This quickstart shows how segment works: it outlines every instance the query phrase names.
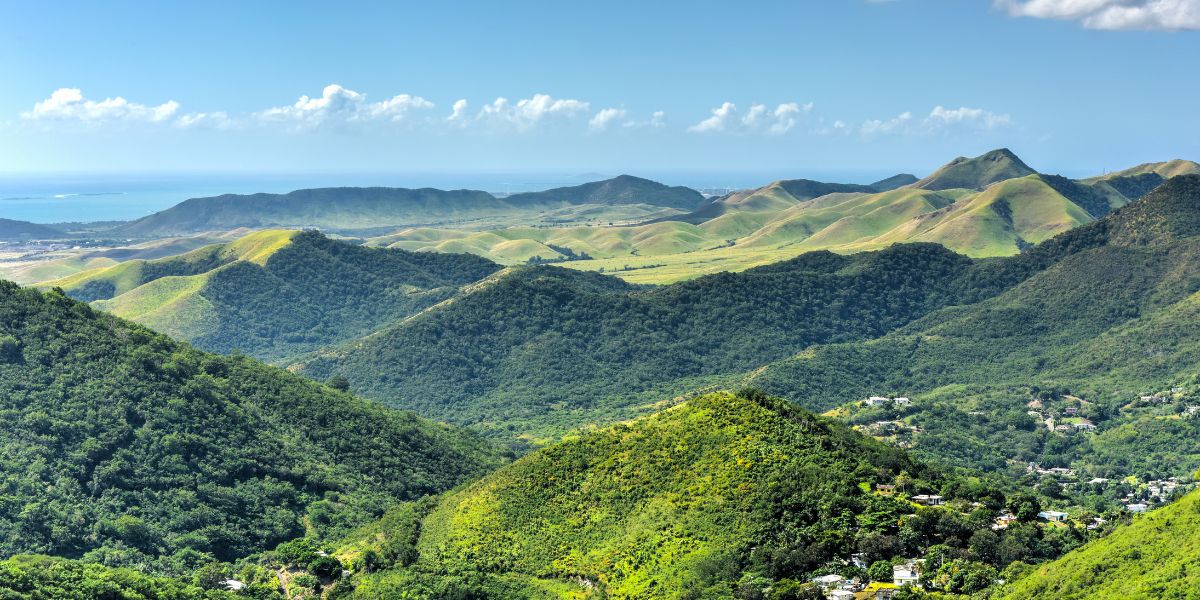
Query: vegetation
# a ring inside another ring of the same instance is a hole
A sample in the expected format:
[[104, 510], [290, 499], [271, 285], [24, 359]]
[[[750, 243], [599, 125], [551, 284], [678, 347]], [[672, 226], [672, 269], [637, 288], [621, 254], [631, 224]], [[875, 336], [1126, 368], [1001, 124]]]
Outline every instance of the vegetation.
[[[351, 537], [337, 555], [356, 569], [356, 594], [377, 598], [417, 584], [425, 589], [472, 590], [485, 597], [765, 598], [772, 589], [806, 590], [810, 576], [827, 573], [867, 577], [848, 561], [857, 552], [870, 562], [883, 562], [891, 579], [890, 560], [938, 552], [948, 568], [984, 573], [984, 586], [991, 583], [997, 565], [1048, 558], [1081, 542], [1078, 531], [1044, 531], [1031, 523], [995, 533], [988, 528], [997, 510], [1007, 504], [1003, 494], [986, 484], [953, 478], [912, 460], [903, 451], [874, 442], [840, 425], [816, 417], [782, 401], [751, 390], [737, 394], [715, 392], [649, 417], [571, 438], [530, 455], [462, 489], [441, 497], [403, 506]], [[905, 495], [941, 491], [963, 508], [916, 508]], [[898, 485], [897, 495], [875, 493], [877, 484]], [[972, 587], [978, 576], [959, 588]]]
[[473, 436], [378, 406], [240, 356], [223, 357], [202, 353], [144, 328], [99, 312], [56, 291], [43, 293], [0, 282], [0, 491], [0, 550], [1, 554], [43, 553], [115, 565], [131, 565], [166, 573], [184, 573], [216, 559], [233, 560], [308, 532], [320, 536], [335, 535], [382, 512], [392, 502], [439, 492], [498, 464], [498, 456]]
[[1036, 174], [1037, 173], [1006, 148], [994, 150], [974, 158], [959, 157], [912, 185], [917, 188], [933, 190], [941, 190], [962, 188], [969, 189], [982, 189], [993, 183], [1005, 180]]
[[1121, 527], [1106, 537], [1093, 541], [1058, 560], [1032, 569], [1024, 576], [998, 590], [992, 597], [1000, 599], [1047, 598], [1071, 600], [1113, 598], [1138, 599], [1186, 598], [1194, 596], [1200, 575], [1196, 571], [1196, 557], [1200, 552], [1196, 531], [1200, 524], [1200, 492], [1193, 492], [1175, 503], [1136, 518], [1132, 524]]
[[54, 239], [64, 237], [63, 233], [50, 227], [28, 222], [0, 218], [0, 240], [44, 239]]
[[697, 387], [697, 378], [739, 373], [819, 343], [873, 338], [940, 307], [964, 301], [964, 288], [955, 284], [972, 270], [972, 262], [937, 245], [910, 245], [849, 257], [820, 252], [739, 274], [722, 274], [659, 289], [639, 290], [613, 278], [552, 267], [524, 267], [505, 272], [454, 300], [365, 339], [311, 356], [299, 364], [298, 371], [322, 381], [335, 374], [346, 377], [355, 391], [389, 404], [505, 437], [526, 434], [551, 437], [586, 423], [611, 422], [650, 410], [667, 384], [673, 394]]
[[598, 204], [611, 205], [634, 204], [647, 204], [685, 210], [693, 210], [705, 200], [699, 192], [683, 186], [668, 186], [649, 180], [628, 175], [621, 175], [611, 179], [574, 186], [557, 188], [536, 192], [528, 192], [513, 194], [503, 200], [516, 206], [531, 204], [540, 205], [557, 203], [566, 204]]
[[436, 254], [365, 248], [329, 239], [319, 233], [269, 230], [248, 235], [233, 242], [203, 248], [180, 256], [150, 261], [128, 261], [107, 269], [84, 273], [48, 285], [61, 285], [72, 297], [95, 302], [97, 307], [188, 341], [205, 350], [220, 352], [239, 350], [260, 359], [278, 360], [351, 338], [366, 335], [385, 324], [402, 319], [450, 297], [461, 286], [482, 279], [500, 267], [471, 255]]
[[[0, 597], [13, 600], [40, 600], [44, 599], [65, 600], [125, 599], [154, 600], [230, 600], [247, 597], [226, 591], [214, 582], [206, 582], [207, 586], [183, 580], [148, 576], [130, 569], [105, 567], [101, 565], [43, 556], [17, 556], [0, 561]], [[273, 590], [265, 590], [266, 594], [252, 596], [259, 598], [278, 598]]]

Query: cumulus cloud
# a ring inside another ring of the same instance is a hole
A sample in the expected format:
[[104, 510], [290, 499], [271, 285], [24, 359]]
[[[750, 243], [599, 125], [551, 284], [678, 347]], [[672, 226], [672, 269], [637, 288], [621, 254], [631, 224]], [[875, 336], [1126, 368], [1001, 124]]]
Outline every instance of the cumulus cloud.
[[589, 129], [593, 131], [604, 131], [608, 129], [610, 125], [626, 118], [627, 112], [625, 109], [613, 108], [604, 108], [595, 114], [589, 122]]
[[200, 112], [181, 115], [172, 122], [172, 126], [183, 129], [208, 128], [226, 129], [233, 126], [235, 122], [228, 114], [222, 111], [208, 113]]
[[[951, 109], [937, 104], [924, 119], [916, 119], [912, 113], [907, 111], [888, 119], [875, 119], [864, 121], [858, 128], [859, 133], [865, 136], [896, 134], [927, 134], [939, 132], [951, 132], [957, 130], [972, 130], [976, 131], [997, 129], [1012, 125], [1012, 118], [1007, 114], [1000, 114], [981, 108], [963, 107]], [[839, 120], [834, 126], [834, 130], [849, 131], [849, 127]]]
[[403, 121], [411, 111], [433, 108], [433, 103], [419, 96], [401, 94], [379, 102], [368, 102], [366, 95], [336, 84], [330, 84], [323, 89], [320, 97], [301, 96], [293, 105], [270, 108], [257, 114], [261, 120], [272, 122], [285, 122], [300, 126], [314, 126], [329, 122], [360, 122], [376, 120]]
[[556, 99], [546, 94], [536, 94], [530, 98], [518, 100], [515, 104], [503, 97], [499, 97], [490, 104], [484, 106], [478, 115], [477, 119], [502, 128], [511, 128], [522, 132], [530, 130], [551, 118], [571, 118], [590, 111], [590, 103], [573, 99]]
[[177, 113], [180, 106], [178, 102], [171, 100], [156, 106], [151, 106], [130, 102], [119, 96], [98, 101], [87, 99], [79, 88], [60, 88], [52, 93], [50, 97], [35, 104], [33, 109], [20, 115], [25, 119], [43, 121], [73, 121], [94, 123], [119, 121], [130, 122], [150, 122], [155, 123], [168, 121]]
[[780, 135], [793, 129], [797, 121], [797, 115], [812, 111], [813, 103], [800, 104], [795, 102], [780, 104], [772, 109], [763, 104], [752, 104], [745, 114], [740, 115], [735, 104], [727, 101], [712, 110], [709, 117], [689, 127], [689, 131], [700, 133], [736, 133], [740, 134], [757, 133], [764, 133], [772, 135]]
[[927, 121], [934, 124], [943, 125], [967, 125], [989, 129], [1007, 126], [1011, 124], [1010, 116], [1006, 114], [998, 114], [979, 108], [962, 107], [955, 109], [948, 109], [939, 105], [932, 110]]
[[452, 106], [452, 113], [445, 119], [450, 122], [461, 124], [467, 119], [467, 111], [469, 107], [468, 101], [465, 99], [458, 99]]
[[1200, 0], [994, 0], [995, 6], [1013, 16], [1079, 21], [1087, 28], [1109, 30], [1200, 30]]

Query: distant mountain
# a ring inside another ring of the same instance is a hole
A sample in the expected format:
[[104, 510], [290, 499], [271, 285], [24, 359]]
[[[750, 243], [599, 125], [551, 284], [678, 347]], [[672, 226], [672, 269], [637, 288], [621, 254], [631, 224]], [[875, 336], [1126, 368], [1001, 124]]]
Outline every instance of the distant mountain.
[[[580, 434], [525, 457], [465, 487], [436, 500], [403, 506], [354, 536], [334, 554], [351, 564], [368, 565], [347, 582], [352, 598], [387, 598], [402, 591], [422, 597], [491, 598], [574, 598], [596, 589], [611, 598], [822, 598], [825, 594], [810, 581], [816, 575], [851, 571], [847, 556], [856, 555], [892, 580], [891, 560], [919, 554], [934, 545], [962, 555], [982, 518], [986, 532], [987, 508], [972, 516], [941, 508], [918, 508], [901, 496], [875, 493], [876, 486], [899, 483], [904, 495], [946, 489], [949, 501], [1003, 503], [1003, 496], [976, 483], [964, 485], [910, 458], [902, 450], [876, 443], [842, 426], [814, 416], [786, 402], [749, 391], [741, 394], [711, 393], [633, 422]], [[994, 554], [994, 562], [1037, 556], [1026, 544], [1049, 550], [1058, 544], [1030, 525], [987, 536], [1005, 550]], [[960, 560], [952, 568], [970, 567], [994, 576], [996, 568]]]
[[5, 481], [4, 501], [0, 503], [0, 554], [42, 553], [165, 572], [182, 573], [217, 559], [231, 561], [307, 533], [338, 535], [396, 502], [446, 490], [501, 462], [496, 453], [473, 436], [353, 397], [241, 356], [225, 357], [205, 353], [51, 291], [44, 293], [0, 281], [0, 414], [0, 461]]
[[1121, 526], [1107, 536], [1089, 543], [1058, 560], [1034, 567], [1030, 571], [1002, 587], [989, 597], [999, 599], [1053, 598], [1063, 600], [1118, 598], [1133, 600], [1153, 600], [1163, 598], [1184, 598], [1194, 595], [1200, 579], [1193, 566], [1196, 558], [1195, 539], [1200, 523], [1200, 491], [1192, 493], [1169, 505], [1145, 515], [1137, 516], [1131, 524]]
[[543, 191], [513, 194], [506, 197], [505, 201], [517, 206], [529, 205], [540, 206], [548, 204], [600, 204], [609, 205], [648, 204], [692, 211], [704, 201], [703, 195], [693, 189], [681, 186], [669, 186], [646, 179], [627, 175], [621, 175], [607, 180], [587, 183], [575, 186], [555, 188]]
[[1153, 163], [1146, 163], [1130, 168], [1090, 178], [1084, 181], [1107, 180], [1150, 174], [1155, 174], [1167, 179], [1181, 175], [1200, 175], [1200, 163], [1181, 159], [1176, 159], [1168, 161]]
[[662, 218], [657, 221], [676, 221], [697, 224], [716, 218], [731, 212], [766, 212], [785, 209], [802, 202], [826, 195], [840, 193], [870, 193], [876, 191], [873, 187], [855, 184], [828, 183], [805, 179], [779, 180], [760, 188], [735, 192], [713, 200], [688, 214]]
[[225, 195], [187, 200], [171, 208], [116, 228], [113, 233], [130, 236], [148, 237], [242, 228], [279, 228], [372, 229], [453, 222], [466, 222], [491, 218], [508, 218], [534, 211], [554, 211], [568, 207], [589, 205], [612, 206], [645, 205], [665, 208], [680, 207], [689, 210], [701, 203], [702, 195], [687, 188], [667, 186], [631, 176], [622, 176], [614, 179], [572, 187], [498, 198], [484, 191], [392, 188], [327, 188], [299, 190], [284, 194]]
[[64, 237], [62, 232], [49, 227], [28, 222], [0, 218], [0, 240], [47, 239], [52, 239]]
[[959, 157], [912, 185], [917, 188], [933, 190], [943, 190], [956, 188], [975, 189], [982, 189], [993, 183], [1000, 181], [1036, 174], [1034, 170], [1027, 165], [1007, 148], [995, 150], [974, 158]]
[[461, 286], [480, 280], [501, 267], [472, 255], [409, 252], [404, 250], [367, 248], [332, 240], [316, 232], [267, 230], [250, 234], [231, 242], [206, 247], [174, 257], [154, 260], [132, 260], [44, 284], [61, 287], [74, 298], [92, 302], [97, 307], [186, 340], [203, 349], [219, 352], [239, 350], [261, 359], [277, 360], [364, 335], [451, 297]]
[[881, 192], [888, 191], [913, 184], [920, 180], [914, 175], [905, 173], [895, 175], [870, 184], [870, 186], [874, 191]]

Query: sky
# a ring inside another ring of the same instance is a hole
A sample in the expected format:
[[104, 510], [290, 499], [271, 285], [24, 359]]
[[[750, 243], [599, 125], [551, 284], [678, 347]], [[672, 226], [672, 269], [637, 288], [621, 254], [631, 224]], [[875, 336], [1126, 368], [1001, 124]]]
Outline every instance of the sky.
[[1039, 170], [1079, 176], [1173, 157], [1200, 159], [1200, 78], [1194, 76], [1200, 52], [1200, 0], [822, 0], [774, 2], [574, 2], [94, 2], [0, 1], [0, 174], [140, 173], [573, 172], [742, 171], [924, 173], [953, 158], [1008, 146]]

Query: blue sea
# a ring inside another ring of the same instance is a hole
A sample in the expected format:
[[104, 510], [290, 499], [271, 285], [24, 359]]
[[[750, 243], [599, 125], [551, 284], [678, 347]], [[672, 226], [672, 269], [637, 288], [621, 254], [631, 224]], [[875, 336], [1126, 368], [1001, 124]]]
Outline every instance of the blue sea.
[[[280, 193], [304, 188], [350, 186], [431, 187], [446, 189], [477, 189], [495, 193], [534, 191], [604, 179], [620, 174], [603, 172], [567, 173], [476, 173], [421, 172], [417, 173], [275, 174], [253, 175], [206, 174], [156, 175], [0, 175], [0, 218], [46, 223], [132, 220], [166, 209], [186, 199], [232, 193], [242, 194], [259, 192]], [[672, 185], [684, 185], [712, 193], [724, 190], [757, 187], [776, 179], [803, 177], [828, 181], [866, 183], [886, 177], [892, 173], [852, 172], [829, 173], [677, 171], [663, 171], [633, 174]]]

